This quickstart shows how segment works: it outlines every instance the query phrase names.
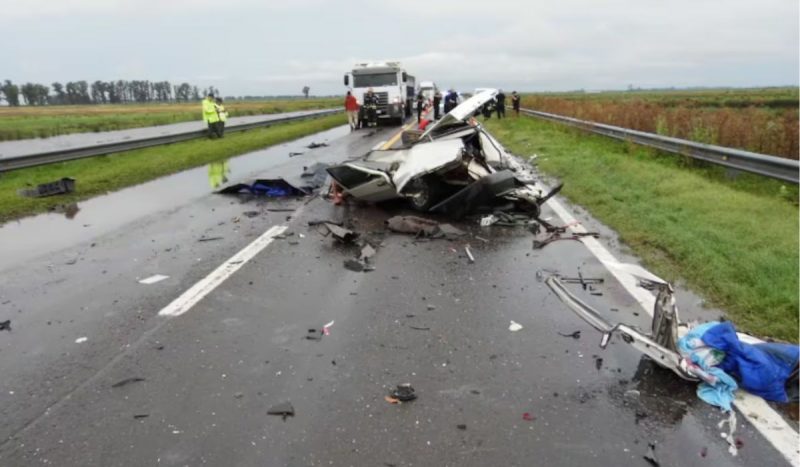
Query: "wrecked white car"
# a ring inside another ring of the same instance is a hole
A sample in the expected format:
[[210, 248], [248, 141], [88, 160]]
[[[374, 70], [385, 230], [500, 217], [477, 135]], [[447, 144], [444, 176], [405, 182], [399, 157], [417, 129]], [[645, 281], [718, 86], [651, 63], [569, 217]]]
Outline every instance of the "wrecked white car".
[[530, 213], [537, 218], [540, 206], [560, 189], [560, 186], [546, 195], [529, 179], [523, 178], [502, 146], [472, 118], [488, 102], [494, 98], [498, 91], [488, 90], [472, 97], [458, 106], [422, 133], [417, 141], [397, 149], [373, 150], [361, 158], [327, 168], [328, 172], [345, 192], [357, 199], [370, 202], [378, 202], [405, 197], [417, 211], [443, 212], [456, 218], [483, 208], [495, 209], [500, 205]]

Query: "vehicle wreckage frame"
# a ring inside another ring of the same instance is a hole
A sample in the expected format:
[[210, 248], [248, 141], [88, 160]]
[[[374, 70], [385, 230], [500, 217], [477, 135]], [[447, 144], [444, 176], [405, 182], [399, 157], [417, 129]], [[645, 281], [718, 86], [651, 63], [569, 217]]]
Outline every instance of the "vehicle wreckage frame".
[[361, 157], [326, 169], [334, 181], [348, 194], [356, 199], [369, 202], [378, 202], [401, 198], [407, 199], [416, 211], [442, 213], [456, 218], [481, 210], [513, 209], [528, 213], [535, 218], [539, 217], [541, 205], [560, 190], [561, 184], [546, 194], [536, 185], [531, 175], [523, 170], [521, 165], [510, 158], [503, 146], [472, 117], [497, 94], [497, 90], [488, 90], [475, 95], [452, 110], [440, 120], [427, 127], [417, 140], [395, 149], [373, 150]]

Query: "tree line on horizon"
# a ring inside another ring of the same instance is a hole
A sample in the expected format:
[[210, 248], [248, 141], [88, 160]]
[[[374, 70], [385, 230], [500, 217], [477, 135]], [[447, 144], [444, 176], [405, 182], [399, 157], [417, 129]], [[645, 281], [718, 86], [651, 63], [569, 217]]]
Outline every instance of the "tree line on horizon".
[[185, 82], [174, 86], [168, 81], [131, 80], [97, 81], [90, 83], [84, 80], [63, 83], [55, 82], [50, 86], [30, 82], [18, 85], [7, 79], [0, 84], [0, 102], [4, 101], [10, 106], [28, 105], [32, 106], [55, 105], [79, 105], [158, 102], [183, 102], [196, 101], [210, 93], [218, 95], [220, 91], [212, 86], [201, 90], [196, 86]]

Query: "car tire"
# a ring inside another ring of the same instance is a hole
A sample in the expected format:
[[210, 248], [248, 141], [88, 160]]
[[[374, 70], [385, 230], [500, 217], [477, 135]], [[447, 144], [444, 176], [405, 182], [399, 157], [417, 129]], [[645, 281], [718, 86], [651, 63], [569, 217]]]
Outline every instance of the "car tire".
[[441, 182], [430, 176], [418, 178], [409, 183], [409, 187], [406, 191], [410, 203], [413, 209], [420, 212], [426, 212], [440, 200], [441, 195], [444, 191]]

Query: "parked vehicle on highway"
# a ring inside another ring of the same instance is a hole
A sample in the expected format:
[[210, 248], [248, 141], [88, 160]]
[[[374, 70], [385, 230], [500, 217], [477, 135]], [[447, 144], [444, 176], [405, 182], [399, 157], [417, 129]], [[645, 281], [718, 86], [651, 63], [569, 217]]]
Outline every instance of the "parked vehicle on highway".
[[425, 98], [428, 103], [432, 102], [435, 94], [438, 90], [437, 86], [434, 82], [430, 81], [422, 81], [419, 85], [419, 91]]
[[370, 202], [378, 202], [405, 197], [417, 211], [441, 212], [456, 217], [487, 207], [509, 205], [538, 217], [540, 206], [559, 189], [546, 195], [527, 177], [518, 176], [517, 167], [501, 145], [472, 118], [488, 101], [494, 98], [496, 91], [488, 91], [472, 97], [455, 108], [441, 119], [427, 128], [417, 141], [398, 149], [372, 150], [360, 159], [327, 168], [329, 173], [345, 192], [357, 199]]
[[[410, 117], [415, 97], [415, 78], [407, 73], [399, 62], [380, 62], [376, 63], [363, 63], [355, 64], [352, 71], [344, 75], [344, 86], [351, 86], [351, 91], [361, 105], [364, 101], [364, 94], [371, 88], [378, 99], [377, 115], [379, 119], [387, 119], [394, 120], [401, 124], [405, 118]], [[362, 106], [362, 112], [359, 116], [359, 121], [366, 121]]]

